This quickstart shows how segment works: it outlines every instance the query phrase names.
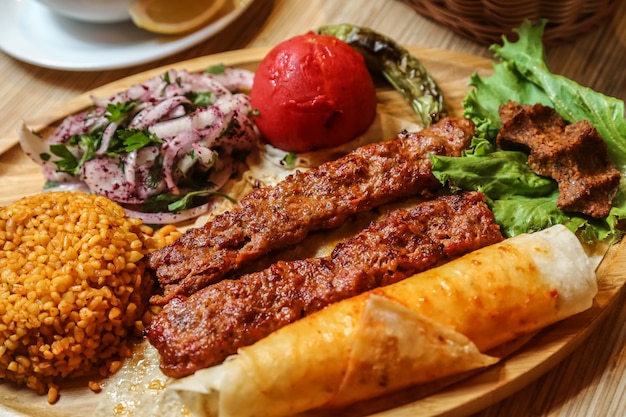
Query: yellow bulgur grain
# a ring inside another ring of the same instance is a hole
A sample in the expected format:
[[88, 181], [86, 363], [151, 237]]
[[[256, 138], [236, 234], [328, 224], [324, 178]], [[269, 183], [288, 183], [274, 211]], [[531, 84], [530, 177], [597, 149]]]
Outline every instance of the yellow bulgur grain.
[[[59, 382], [63, 379], [94, 373], [106, 376], [118, 370], [123, 360], [132, 354], [133, 337], [150, 321], [152, 309], [148, 300], [153, 283], [142, 261], [147, 253], [171, 243], [181, 235], [174, 225], [155, 231], [137, 219], [127, 217], [122, 207], [103, 197], [77, 192], [49, 192], [22, 199], [0, 210], [0, 378], [24, 385], [47, 397], [49, 403], [54, 404], [59, 398]], [[95, 392], [97, 383], [92, 381], [88, 384]]]
[[56, 403], [59, 397], [59, 390], [58, 386], [50, 384], [48, 387], [47, 396], [47, 400], [49, 404], [53, 404]]
[[102, 387], [98, 381], [89, 381], [88, 384], [89, 389], [94, 392], [99, 393], [97, 392], [101, 392], [102, 388]]

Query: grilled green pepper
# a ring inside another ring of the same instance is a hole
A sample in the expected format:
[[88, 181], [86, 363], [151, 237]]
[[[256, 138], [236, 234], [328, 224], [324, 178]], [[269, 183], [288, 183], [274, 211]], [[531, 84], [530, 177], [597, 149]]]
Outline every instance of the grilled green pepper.
[[419, 117], [423, 127], [427, 126], [446, 116], [447, 112], [442, 92], [432, 77], [418, 59], [407, 50], [392, 39], [370, 29], [349, 24], [339, 24], [320, 27], [314, 31], [320, 34], [331, 35], [347, 43], [364, 56], [367, 65], [371, 72], [381, 74], [410, 104]]

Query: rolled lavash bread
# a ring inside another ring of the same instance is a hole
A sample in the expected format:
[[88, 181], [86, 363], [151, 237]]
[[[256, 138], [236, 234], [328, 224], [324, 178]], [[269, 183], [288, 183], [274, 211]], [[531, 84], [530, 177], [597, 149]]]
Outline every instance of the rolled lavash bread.
[[193, 415], [229, 417], [265, 417], [291, 415], [314, 409], [345, 406], [361, 400], [370, 399], [399, 389], [493, 364], [497, 359], [481, 353], [501, 344], [590, 308], [597, 290], [594, 268], [574, 233], [559, 225], [540, 232], [518, 236], [473, 252], [463, 257], [395, 284], [342, 301], [279, 330], [251, 346], [241, 349], [221, 365], [198, 371], [193, 375], [174, 382], [169, 388], [176, 390]]

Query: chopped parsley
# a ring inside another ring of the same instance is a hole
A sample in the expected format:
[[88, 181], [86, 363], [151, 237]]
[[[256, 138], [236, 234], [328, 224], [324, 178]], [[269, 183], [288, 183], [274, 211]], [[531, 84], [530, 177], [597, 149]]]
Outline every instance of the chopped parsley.
[[160, 145], [164, 141], [147, 130], [131, 129], [118, 129], [107, 150], [107, 154], [111, 156], [122, 153], [127, 153], [152, 145]]
[[60, 172], [64, 172], [72, 175], [76, 175], [76, 172], [79, 166], [78, 160], [72, 152], [68, 149], [66, 145], [62, 144], [51, 144], [50, 149], [51, 153], [55, 155], [61, 159], [56, 160], [55, 162]]
[[145, 180], [147, 185], [151, 188], [157, 188], [164, 176], [163, 171], [163, 155], [158, 155], [155, 159], [153, 163], [148, 172], [148, 174]]
[[210, 74], [219, 75], [224, 74], [226, 70], [226, 68], [224, 64], [219, 64], [211, 66], [210, 66], [205, 69], [205, 72]]
[[141, 206], [141, 210], [149, 212], [178, 212], [198, 206], [207, 202], [210, 197], [219, 196], [225, 198], [234, 203], [236, 203], [235, 199], [225, 193], [215, 190], [199, 190], [190, 192], [183, 194], [179, 194], [163, 193], [149, 197]]
[[212, 190], [201, 190], [187, 193], [181, 198], [167, 205], [170, 212], [176, 212], [200, 205], [193, 201], [199, 198], [203, 198], [214, 196], [220, 196], [225, 198], [229, 200], [235, 204], [236, 200], [224, 193], [218, 191]]
[[194, 106], [201, 107], [208, 107], [214, 104], [214, 96], [213, 92], [190, 92], [185, 95], [193, 104]]
[[107, 106], [106, 111], [106, 115], [107, 119], [114, 123], [118, 123], [124, 120], [138, 104], [137, 100], [124, 103], [115, 103], [117, 104], [109, 103]]

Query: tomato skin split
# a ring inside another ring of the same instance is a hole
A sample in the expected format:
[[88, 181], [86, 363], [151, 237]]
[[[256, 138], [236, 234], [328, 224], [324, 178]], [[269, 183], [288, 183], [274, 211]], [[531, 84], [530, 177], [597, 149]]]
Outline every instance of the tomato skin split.
[[251, 92], [252, 107], [256, 113], [254, 120], [263, 136], [272, 145], [288, 152], [302, 152], [338, 146], [350, 141], [366, 131], [373, 121], [376, 113], [376, 92], [374, 83], [365, 63], [363, 56], [346, 43], [332, 36], [310, 32], [289, 39], [274, 47], [261, 62], [256, 72]]

